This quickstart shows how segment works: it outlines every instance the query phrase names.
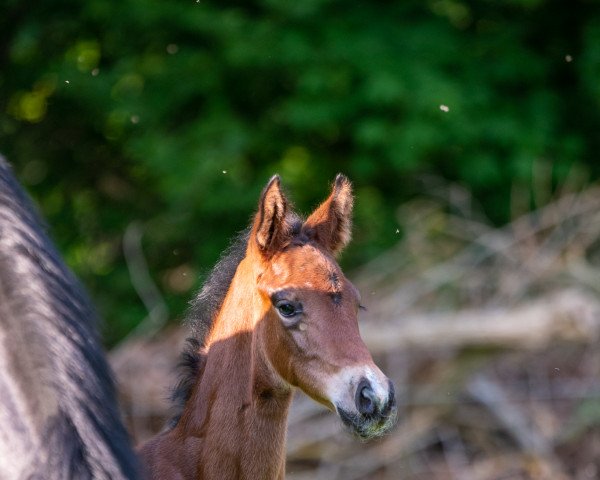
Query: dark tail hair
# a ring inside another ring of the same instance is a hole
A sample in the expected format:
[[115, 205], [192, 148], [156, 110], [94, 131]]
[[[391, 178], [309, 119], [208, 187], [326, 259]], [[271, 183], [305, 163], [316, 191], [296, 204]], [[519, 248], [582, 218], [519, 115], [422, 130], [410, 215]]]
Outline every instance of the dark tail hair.
[[96, 329], [96, 315], [81, 285], [65, 265], [49, 237], [29, 198], [16, 180], [6, 160], [0, 156], [0, 460], [0, 479], [139, 479], [138, 463], [119, 415], [113, 381]]

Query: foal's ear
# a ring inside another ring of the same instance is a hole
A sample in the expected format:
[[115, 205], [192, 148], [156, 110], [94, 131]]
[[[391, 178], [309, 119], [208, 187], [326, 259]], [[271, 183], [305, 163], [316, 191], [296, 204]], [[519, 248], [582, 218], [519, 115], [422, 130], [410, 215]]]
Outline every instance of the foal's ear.
[[349, 242], [351, 238], [352, 216], [353, 201], [352, 186], [349, 180], [343, 174], [337, 174], [331, 194], [309, 217], [306, 221], [303, 227], [307, 233], [311, 234], [316, 241], [334, 254], [338, 254]]
[[259, 203], [258, 210], [254, 220], [252, 232], [257, 246], [262, 253], [267, 256], [273, 254], [281, 248], [288, 238], [289, 230], [286, 220], [286, 216], [288, 203], [281, 189], [280, 178], [278, 175], [274, 175], [262, 192]]

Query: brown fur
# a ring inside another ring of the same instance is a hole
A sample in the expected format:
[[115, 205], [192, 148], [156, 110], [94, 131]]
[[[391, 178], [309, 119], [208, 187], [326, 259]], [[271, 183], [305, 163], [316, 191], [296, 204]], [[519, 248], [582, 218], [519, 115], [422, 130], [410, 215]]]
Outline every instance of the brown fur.
[[[282, 479], [285, 475], [285, 453], [286, 419], [294, 387], [299, 387], [314, 399], [333, 409], [337, 409], [329, 393], [331, 380], [346, 368], [369, 368], [381, 383], [388, 381], [375, 366], [359, 334], [357, 322], [358, 292], [344, 276], [333, 257], [348, 242], [352, 200], [350, 185], [345, 177], [338, 176], [332, 193], [300, 230], [292, 228], [293, 218], [287, 212], [288, 203], [281, 191], [278, 176], [272, 179], [263, 192], [250, 234], [245, 257], [239, 264], [226, 295], [202, 347], [205, 356], [202, 371], [192, 388], [180, 419], [173, 428], [149, 441], [140, 452], [150, 479]], [[276, 298], [280, 297], [302, 306], [302, 313], [289, 320], [278, 313]], [[353, 396], [356, 385], [348, 384], [348, 395]], [[391, 419], [382, 415], [386, 429]], [[393, 397], [391, 392], [387, 407], [391, 410]]]
[[350, 182], [345, 176], [338, 174], [335, 180], [333, 190], [329, 198], [318, 207], [313, 214], [311, 214], [305, 223], [305, 229], [313, 234], [316, 241], [322, 245], [334, 254], [340, 253], [351, 240], [351, 232], [352, 226], [351, 219], [353, 204], [352, 187]]

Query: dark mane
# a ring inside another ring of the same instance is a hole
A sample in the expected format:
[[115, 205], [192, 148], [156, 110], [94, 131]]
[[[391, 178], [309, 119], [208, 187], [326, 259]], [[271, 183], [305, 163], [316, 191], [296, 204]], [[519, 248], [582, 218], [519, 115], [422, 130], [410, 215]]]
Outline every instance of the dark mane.
[[222, 253], [220, 258], [211, 271], [199, 292], [191, 302], [187, 317], [187, 322], [190, 326], [194, 337], [200, 346], [204, 345], [206, 336], [210, 329], [214, 318], [222, 304], [238, 266], [245, 256], [250, 230], [249, 227], [238, 234], [227, 249]]
[[111, 479], [138, 478], [137, 462], [118, 412], [114, 384], [96, 330], [96, 315], [81, 285], [64, 264], [29, 199], [14, 177], [7, 162], [0, 155], [0, 365], [0, 423], [2, 431], [0, 438], [0, 478], [89, 479]]
[[[171, 396], [174, 403], [175, 416], [168, 425], [172, 427], [177, 424], [182, 411], [203, 368], [204, 362], [204, 357], [201, 352], [215, 317], [222, 305], [238, 266], [245, 256], [251, 227], [248, 227], [237, 236], [223, 253], [219, 260], [210, 273], [200, 291], [191, 302], [186, 322], [191, 328], [193, 337], [187, 339], [178, 367], [180, 374], [180, 379]], [[290, 243], [297, 245], [308, 241], [301, 232], [302, 220], [294, 214], [290, 214], [289, 218], [287, 219], [292, 237]]]
[[200, 352], [205, 342], [206, 337], [212, 325], [213, 320], [221, 307], [238, 266], [245, 256], [250, 231], [250, 227], [240, 233], [223, 253], [218, 261], [211, 271], [199, 292], [191, 302], [186, 321], [191, 329], [192, 337], [187, 339], [178, 367], [180, 374], [180, 379], [172, 394], [172, 399], [175, 405], [175, 416], [170, 423], [171, 428], [176, 424], [186, 402], [190, 396], [194, 385], [203, 367], [204, 358]]

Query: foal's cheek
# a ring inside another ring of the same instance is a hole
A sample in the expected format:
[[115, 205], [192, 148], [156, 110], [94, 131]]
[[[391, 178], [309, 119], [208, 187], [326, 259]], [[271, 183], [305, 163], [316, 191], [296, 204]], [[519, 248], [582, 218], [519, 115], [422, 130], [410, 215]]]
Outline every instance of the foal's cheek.
[[[309, 338], [305, 332], [296, 328], [285, 331], [285, 340], [281, 346], [287, 356], [286, 362], [290, 366], [291, 374], [298, 381], [298, 376], [302, 377], [304, 372], [310, 370], [311, 360], [315, 353], [311, 351]], [[299, 383], [303, 383], [301, 379]], [[298, 369], [295, 368], [297, 365]]]
[[288, 331], [288, 336], [289, 350], [291, 354], [297, 356], [301, 356], [305, 353], [308, 346], [307, 337], [304, 331], [295, 328]]
[[276, 314], [267, 319], [268, 324], [266, 330], [261, 337], [266, 352], [272, 365], [279, 374], [289, 383], [293, 383], [293, 362], [298, 356], [298, 346], [292, 336], [290, 331], [284, 327], [278, 315]]

